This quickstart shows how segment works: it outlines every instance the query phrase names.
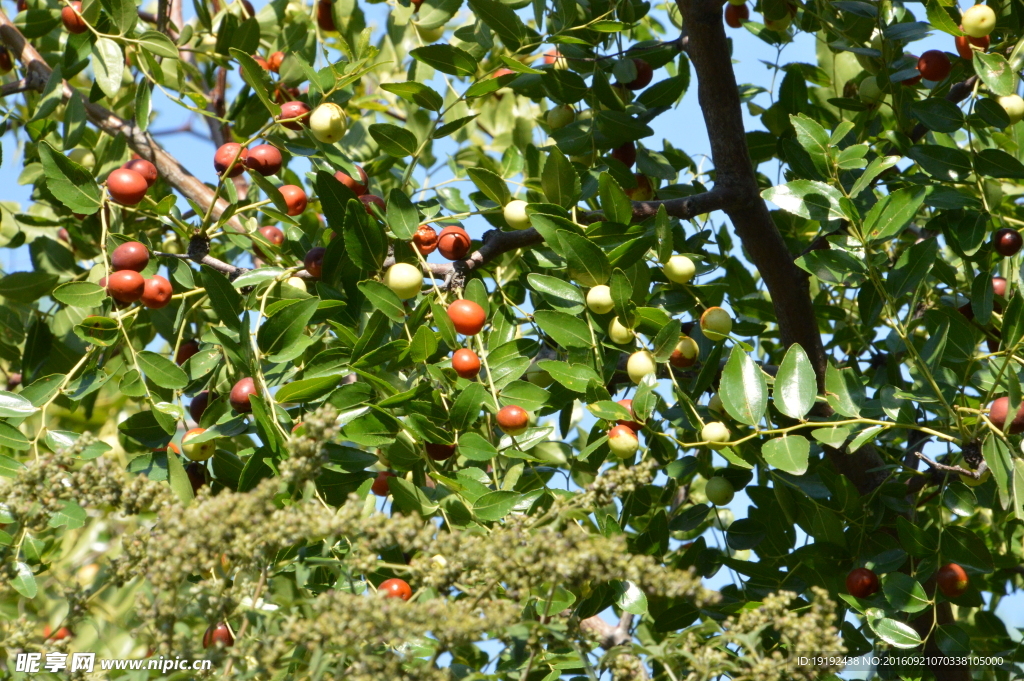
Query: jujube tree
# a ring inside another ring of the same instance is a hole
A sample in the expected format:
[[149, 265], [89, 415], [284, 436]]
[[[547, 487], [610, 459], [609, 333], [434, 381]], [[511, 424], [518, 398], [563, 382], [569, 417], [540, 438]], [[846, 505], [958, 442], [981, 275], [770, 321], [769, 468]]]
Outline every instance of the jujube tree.
[[[154, 14], [128, 0], [22, 1], [13, 19], [0, 10], [6, 148], [19, 141], [29, 205], [1, 204], [0, 237], [26, 264], [0, 278], [0, 451], [0, 628], [9, 669], [20, 652], [80, 651], [212, 657], [223, 677], [389, 679], [836, 679], [836, 664], [799, 665], [798, 655], [907, 651], [907, 662], [878, 669], [881, 678], [1016, 679], [1020, 653], [994, 609], [1020, 586], [1024, 531], [1021, 234], [1021, 10], [1012, 4], [906, 6], [885, 2], [560, 0], [397, 0], [376, 31], [358, 0], [197, 2], [187, 21], [180, 0], [160, 1]], [[159, 100], [206, 119], [210, 158], [177, 157], [150, 130]], [[674, 106], [696, 95], [707, 127], [713, 169], [690, 158], [685, 134], [656, 142], [653, 122], [690, 132]], [[731, 49], [758, 40], [779, 49], [764, 84], [738, 86]], [[816, 40], [817, 64], [781, 62], [784, 46]], [[946, 48], [909, 51], [930, 32], [945, 34]], [[209, 184], [189, 172], [204, 163], [217, 174]], [[743, 105], [763, 129], [744, 128]]]

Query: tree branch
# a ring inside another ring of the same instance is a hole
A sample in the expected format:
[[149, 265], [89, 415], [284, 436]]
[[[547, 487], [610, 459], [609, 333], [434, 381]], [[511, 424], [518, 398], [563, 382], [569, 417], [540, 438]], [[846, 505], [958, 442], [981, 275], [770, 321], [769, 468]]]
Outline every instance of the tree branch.
[[820, 391], [824, 389], [826, 358], [811, 301], [807, 277], [793, 262], [792, 257], [760, 194], [747, 146], [737, 83], [731, 61], [731, 52], [723, 25], [721, 2], [714, 0], [676, 0], [689, 29], [686, 48], [697, 75], [699, 101], [706, 124], [716, 171], [716, 186], [709, 194], [723, 197], [725, 204], [722, 208], [730, 218], [748, 256], [763, 278], [774, 305], [783, 346], [798, 342], [807, 353], [815, 370]]

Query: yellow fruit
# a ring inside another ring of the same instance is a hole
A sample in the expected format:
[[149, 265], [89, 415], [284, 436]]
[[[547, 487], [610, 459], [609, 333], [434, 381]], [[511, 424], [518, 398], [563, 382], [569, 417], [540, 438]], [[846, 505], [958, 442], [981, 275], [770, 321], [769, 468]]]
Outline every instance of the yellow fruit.
[[606, 285], [602, 285], [593, 286], [588, 293], [586, 298], [586, 302], [589, 309], [597, 314], [605, 314], [609, 312], [615, 307], [610, 292], [610, 288]]
[[617, 316], [609, 324], [607, 332], [610, 340], [614, 343], [620, 345], [630, 343], [634, 337], [631, 330], [620, 322]]
[[632, 354], [627, 361], [627, 372], [631, 380], [635, 383], [640, 383], [645, 376], [656, 373], [656, 364], [653, 356], [648, 350], [642, 350]]

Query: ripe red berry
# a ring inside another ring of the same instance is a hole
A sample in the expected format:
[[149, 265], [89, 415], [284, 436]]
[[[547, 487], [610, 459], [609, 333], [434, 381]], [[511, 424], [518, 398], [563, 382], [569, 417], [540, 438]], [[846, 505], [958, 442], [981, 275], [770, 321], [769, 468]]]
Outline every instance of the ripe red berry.
[[430, 225], [422, 224], [418, 228], [412, 240], [420, 254], [424, 256], [428, 255], [437, 249], [439, 240], [437, 232]]
[[1001, 228], [994, 233], [992, 241], [995, 251], [1003, 257], [1011, 257], [1020, 251], [1024, 241], [1018, 231], [1010, 228]]
[[282, 167], [283, 159], [281, 152], [276, 147], [266, 144], [262, 144], [256, 146], [248, 152], [246, 160], [246, 166], [250, 169], [264, 176], [276, 175]]
[[456, 445], [440, 444], [429, 443], [424, 446], [428, 456], [435, 461], [443, 461], [451, 458], [454, 454], [456, 449]]
[[13, 69], [14, 65], [12, 57], [9, 51], [5, 47], [0, 47], [0, 74], [5, 74], [9, 72]]
[[[307, 122], [311, 111], [310, 107], [302, 101], [289, 101], [281, 105], [281, 113], [277, 120], [284, 121], [280, 124], [286, 128], [298, 131], [302, 129], [302, 123]], [[287, 120], [289, 119], [298, 119], [296, 120]]]
[[[618, 420], [617, 424], [626, 426], [630, 428], [635, 432], [641, 432], [643, 425], [634, 420]], [[618, 401], [618, 404], [624, 407], [629, 413], [635, 417], [635, 414], [632, 409], [632, 399], [623, 399]]]
[[744, 22], [748, 20], [750, 15], [749, 8], [745, 5], [734, 5], [730, 3], [726, 5], [724, 16], [726, 24], [733, 28], [741, 28]]
[[950, 74], [952, 66], [949, 57], [943, 52], [939, 50], [928, 50], [922, 54], [917, 63], [917, 68], [924, 79], [931, 81], [942, 81]]
[[145, 178], [136, 171], [125, 168], [119, 168], [111, 172], [107, 179], [107, 189], [112, 199], [122, 205], [134, 206], [141, 202], [144, 197], [149, 186]]
[[383, 199], [377, 195], [369, 194], [364, 194], [358, 197], [363, 204], [369, 216], [376, 217], [374, 207], [379, 210], [380, 214], [383, 215], [386, 210], [386, 205]]
[[72, 635], [70, 631], [67, 627], [61, 627], [54, 632], [53, 631], [51, 625], [46, 625], [43, 630], [43, 634], [44, 640], [63, 640], [70, 637]]
[[1005, 297], [1007, 289], [1007, 281], [1004, 277], [996, 276], [992, 278], [993, 293], [997, 296]]
[[225, 647], [232, 647], [234, 642], [234, 637], [230, 629], [223, 621], [209, 627], [204, 634], [203, 639], [203, 648], [209, 648], [219, 644]]
[[231, 143], [222, 144], [215, 153], [214, 160], [214, 165], [216, 172], [220, 175], [226, 172], [228, 177], [236, 177], [244, 172], [248, 153], [248, 150], [240, 144], [231, 142]]
[[624, 164], [628, 168], [632, 168], [636, 161], [637, 153], [634, 142], [628, 142], [613, 150], [609, 155], [613, 158]]
[[110, 258], [111, 268], [116, 271], [121, 270], [132, 270], [140, 273], [149, 263], [150, 257], [148, 248], [143, 244], [137, 241], [130, 241], [121, 244], [112, 252]]
[[107, 278], [106, 287], [109, 295], [119, 302], [124, 303], [131, 303], [139, 300], [143, 295], [145, 288], [145, 280], [140, 273], [130, 270], [122, 270], [113, 273]]
[[198, 424], [209, 404], [210, 395], [208, 391], [202, 391], [192, 398], [189, 408], [189, 413], [192, 419]]
[[521, 434], [527, 429], [529, 422], [529, 415], [523, 408], [517, 405], [508, 405], [499, 410], [496, 417], [496, 421], [503, 432], [513, 436]]
[[271, 54], [267, 59], [268, 69], [276, 73], [279, 72], [280, 67], [285, 57], [284, 52], [278, 51]]
[[317, 6], [317, 21], [320, 29], [326, 32], [332, 32], [336, 31], [336, 27], [332, 12], [332, 4], [331, 0], [319, 0]]
[[[989, 407], [989, 420], [998, 428], [1002, 430], [1006, 422], [1009, 410], [1009, 397], [998, 397]], [[1022, 404], [1006, 429], [1007, 433], [1018, 434], [1024, 431], [1024, 404]]]
[[195, 339], [191, 339], [181, 343], [175, 356], [175, 363], [180, 366], [199, 351], [200, 347], [199, 341]]
[[406, 581], [396, 578], [393, 578], [383, 581], [378, 588], [378, 594], [388, 598], [399, 598], [404, 601], [408, 601], [412, 596], [412, 591], [410, 586]]
[[308, 251], [304, 259], [304, 265], [307, 272], [315, 278], [319, 279], [322, 275], [323, 260], [326, 249], [323, 247], [314, 247]]
[[479, 373], [481, 366], [480, 358], [472, 350], [463, 348], [456, 351], [452, 357], [452, 367], [460, 377], [468, 379], [475, 378]]
[[948, 598], [955, 598], [963, 594], [967, 589], [969, 582], [968, 576], [963, 568], [959, 565], [955, 563], [950, 563], [941, 567], [938, 571], [936, 576], [936, 580], [938, 587], [942, 594]]
[[359, 177], [358, 180], [343, 171], [337, 171], [334, 175], [336, 179], [352, 191], [358, 197], [368, 193], [368, 177], [364, 169], [360, 165], [355, 165], [356, 170]]
[[307, 206], [307, 196], [305, 192], [301, 187], [294, 185], [285, 185], [279, 188], [287, 206], [287, 214], [290, 216], [296, 216], [304, 212]]
[[388, 478], [396, 477], [396, 474], [390, 471], [380, 471], [377, 475], [371, 487], [371, 490], [376, 496], [385, 497], [390, 493], [388, 482]]
[[457, 332], [469, 336], [477, 334], [483, 327], [486, 321], [486, 314], [480, 305], [468, 299], [460, 299], [451, 303], [446, 310]]
[[469, 253], [471, 246], [471, 239], [466, 230], [458, 226], [448, 226], [443, 228], [437, 239], [437, 246], [441, 255], [447, 259], [452, 260], [461, 260]]
[[245, 13], [244, 18], [255, 17], [255, 10], [253, 4], [248, 0], [241, 0]]
[[279, 246], [284, 242], [285, 238], [284, 234], [278, 227], [269, 225], [260, 228], [259, 231], [262, 236], [273, 245]]
[[142, 304], [148, 308], [153, 309], [159, 309], [164, 307], [170, 303], [173, 294], [173, 290], [169, 281], [165, 278], [159, 275], [155, 275], [145, 280], [144, 292], [141, 297]]
[[867, 598], [878, 591], [879, 587], [879, 580], [877, 575], [871, 570], [863, 567], [852, 570], [846, 578], [846, 586], [849, 593], [857, 598]]
[[61, 17], [64, 27], [69, 33], [76, 34], [80, 34], [86, 32], [88, 28], [87, 24], [81, 15], [82, 9], [82, 2], [75, 0], [61, 10]]
[[145, 179], [148, 187], [152, 187], [157, 180], [159, 176], [156, 166], [148, 160], [139, 158], [133, 159], [125, 163], [122, 167], [123, 168], [137, 172]]
[[250, 401], [250, 395], [257, 394], [257, 390], [254, 381], [251, 377], [245, 377], [236, 382], [229, 395], [229, 402], [233, 409], [240, 413], [248, 413], [252, 411], [252, 407]]
[[634, 80], [624, 84], [627, 89], [634, 90], [639, 90], [648, 86], [653, 78], [653, 69], [645, 60], [635, 58], [632, 60], [638, 74]]
[[990, 36], [985, 36], [976, 38], [964, 35], [955, 37], [955, 47], [960, 57], [966, 60], [973, 60], [973, 55], [974, 51], [971, 46], [976, 46], [983, 52], [987, 51], [990, 45]]

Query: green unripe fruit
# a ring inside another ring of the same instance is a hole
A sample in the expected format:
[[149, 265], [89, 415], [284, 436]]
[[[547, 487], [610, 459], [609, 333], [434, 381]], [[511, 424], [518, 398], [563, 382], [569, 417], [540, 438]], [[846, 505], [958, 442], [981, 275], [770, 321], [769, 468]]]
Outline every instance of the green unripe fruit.
[[506, 221], [512, 229], [519, 230], [523, 230], [529, 228], [532, 224], [529, 216], [526, 211], [527, 203], [521, 200], [512, 200], [503, 208], [503, 215]]
[[695, 275], [696, 271], [695, 265], [688, 257], [681, 255], [673, 255], [663, 267], [663, 271], [666, 277], [672, 282], [680, 284], [686, 284], [690, 282]]
[[329, 102], [320, 105], [311, 113], [309, 120], [309, 127], [314, 137], [319, 141], [326, 144], [332, 144], [338, 141], [344, 136], [347, 126], [347, 117], [343, 109], [335, 103]]
[[609, 287], [603, 284], [592, 287], [586, 296], [586, 302], [589, 309], [596, 314], [605, 314], [611, 311], [614, 307], [614, 303], [611, 296]]
[[617, 345], [621, 345], [632, 342], [634, 336], [631, 330], [620, 322], [618, 317], [614, 317], [609, 324], [607, 332], [610, 340]]
[[627, 362], [627, 372], [631, 380], [635, 383], [640, 383], [645, 376], [656, 373], [656, 364], [653, 356], [648, 350], [642, 350], [632, 354]]
[[400, 298], [404, 300], [415, 298], [422, 289], [423, 281], [423, 276], [419, 268], [407, 263], [397, 263], [389, 268], [384, 277], [384, 283]]
[[701, 429], [701, 437], [704, 442], [708, 443], [708, 446], [714, 449], [719, 449], [721, 444], [729, 441], [731, 437], [729, 430], [722, 422], [709, 422]]
[[725, 477], [715, 476], [708, 481], [705, 488], [705, 494], [710, 502], [717, 506], [723, 506], [728, 504], [733, 500], [735, 493], [733, 486]]

